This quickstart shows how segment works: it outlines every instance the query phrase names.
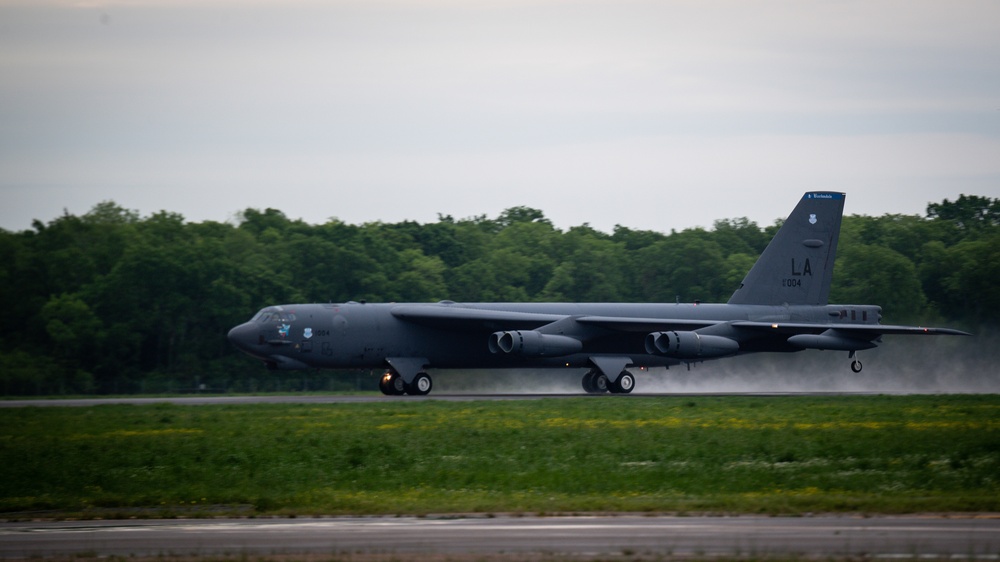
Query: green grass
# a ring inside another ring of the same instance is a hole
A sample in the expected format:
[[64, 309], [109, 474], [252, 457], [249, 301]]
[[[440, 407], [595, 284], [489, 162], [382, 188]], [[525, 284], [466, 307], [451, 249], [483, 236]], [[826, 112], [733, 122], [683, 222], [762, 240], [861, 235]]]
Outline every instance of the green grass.
[[1000, 511], [1000, 396], [733, 397], [711, 398], [614, 397], [486, 402], [391, 402], [317, 405], [147, 406], [112, 405], [87, 408], [20, 408], [0, 410], [0, 512], [8, 515], [41, 510], [76, 516], [160, 516], [228, 513], [345, 514], [656, 512], [707, 512], [796, 514], [808, 512], [866, 512], [870, 513]]

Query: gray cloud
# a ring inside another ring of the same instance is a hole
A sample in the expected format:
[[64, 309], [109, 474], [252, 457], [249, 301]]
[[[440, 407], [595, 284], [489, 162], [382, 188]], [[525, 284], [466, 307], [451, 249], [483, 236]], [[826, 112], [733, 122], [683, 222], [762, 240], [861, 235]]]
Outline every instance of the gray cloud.
[[63, 3], [42, 1], [0, 4], [0, 228], [19, 229], [69, 210], [79, 214], [106, 198], [147, 214], [165, 208], [197, 220], [223, 220], [245, 207], [276, 207], [309, 221], [434, 220], [439, 212], [456, 216], [493, 215], [514, 204], [540, 207], [562, 228], [586, 222], [607, 231], [617, 224], [659, 230], [705, 225], [718, 218], [744, 216], [769, 225], [806, 189], [847, 190], [849, 213], [922, 213], [927, 202], [969, 193], [1000, 197], [1000, 38], [994, 31], [1000, 8], [995, 2], [622, 2], [598, 1], [573, 5], [552, 1], [492, 2], [270, 2], [188, 1]]

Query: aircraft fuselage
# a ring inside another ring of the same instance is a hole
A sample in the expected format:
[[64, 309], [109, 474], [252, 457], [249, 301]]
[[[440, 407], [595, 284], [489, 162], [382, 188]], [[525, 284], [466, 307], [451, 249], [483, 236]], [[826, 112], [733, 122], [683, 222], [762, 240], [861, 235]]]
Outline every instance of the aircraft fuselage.
[[848, 351], [855, 373], [863, 368], [855, 353], [876, 347], [884, 334], [923, 335], [968, 335], [953, 329], [882, 325], [878, 305], [827, 305], [845, 195], [833, 192], [806, 192], [726, 304], [556, 303], [395, 303], [295, 304], [263, 308], [252, 320], [230, 330], [229, 338], [239, 349], [277, 369], [326, 368], [386, 369], [379, 386], [385, 394], [428, 394], [433, 384], [427, 368], [490, 368], [549, 367], [590, 368], [581, 380], [585, 392], [631, 393], [636, 382], [628, 367], [664, 367], [757, 352], [789, 352], [807, 349]]
[[[352, 302], [343, 304], [303, 304], [274, 306], [263, 309], [249, 321], [232, 329], [228, 337], [239, 349], [278, 368], [324, 368], [365, 369], [385, 367], [388, 357], [420, 357], [439, 368], [587, 367], [594, 355], [628, 355], [632, 365], [643, 367], [678, 365], [682, 360], [647, 353], [643, 342], [652, 329], [623, 332], [607, 330], [586, 342], [578, 353], [549, 357], [530, 357], [490, 352], [488, 341], [491, 330], [460, 330], [437, 328], [431, 323], [416, 323], [399, 318], [392, 312], [415, 307], [497, 311], [539, 315], [538, 326], [545, 324], [544, 317], [610, 317], [684, 320], [722, 322], [712, 333], [729, 337], [743, 330], [726, 323], [737, 321], [816, 324], [816, 333], [844, 324], [878, 324], [880, 307], [867, 305], [771, 306], [682, 303], [678, 304], [596, 303], [478, 303], [365, 304]], [[745, 333], [740, 338], [740, 353], [763, 351], [799, 351], [803, 348], [788, 345], [786, 338]], [[496, 331], [505, 328], [498, 322]]]

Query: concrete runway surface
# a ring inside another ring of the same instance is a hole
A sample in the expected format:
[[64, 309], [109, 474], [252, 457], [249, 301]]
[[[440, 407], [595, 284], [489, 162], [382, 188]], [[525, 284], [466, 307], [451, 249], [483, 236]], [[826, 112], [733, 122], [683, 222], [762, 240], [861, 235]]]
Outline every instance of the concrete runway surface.
[[772, 557], [1000, 560], [1000, 517], [955, 516], [951, 517], [921, 516], [890, 517], [820, 516], [789, 518], [753, 516], [721, 517], [673, 517], [628, 515], [624, 516], [425, 518], [408, 517], [260, 519], [152, 520], [0, 523], [0, 558], [92, 556], [158, 556], [319, 554], [324, 555], [381, 555], [393, 557], [527, 555], [570, 556], [576, 559], [616, 557]]
[[588, 395], [584, 393], [527, 393], [521, 394], [493, 393], [443, 393], [424, 396], [386, 396], [375, 392], [367, 394], [346, 395], [330, 394], [239, 396], [196, 396], [141, 398], [86, 398], [64, 399], [22, 399], [0, 400], [0, 408], [43, 407], [86, 407], [117, 404], [146, 405], [161, 403], [180, 405], [209, 405], [270, 404], [286, 403], [291, 404], [314, 404], [437, 401], [481, 401], [536, 400], [548, 398], [564, 398], [587, 397], [591, 399], [622, 399], [648, 397], [756, 396], [834, 396], [880, 394], [886, 393], [849, 392], [771, 392], [749, 393], [745, 392], [725, 393], [636, 393], [625, 395]]

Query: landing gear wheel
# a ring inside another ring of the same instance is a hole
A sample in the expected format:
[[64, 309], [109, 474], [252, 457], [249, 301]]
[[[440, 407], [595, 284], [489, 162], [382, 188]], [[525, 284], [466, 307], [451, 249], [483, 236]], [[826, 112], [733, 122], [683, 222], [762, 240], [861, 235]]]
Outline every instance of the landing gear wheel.
[[426, 373], [421, 372], [417, 374], [413, 381], [409, 384], [405, 385], [407, 394], [411, 395], [422, 396], [429, 394], [433, 386], [432, 378]]
[[860, 360], [855, 359], [851, 364], [851, 368], [854, 373], [860, 373], [862, 370], [863, 366]]
[[405, 393], [405, 385], [403, 379], [399, 374], [392, 371], [387, 371], [381, 378], [379, 382], [379, 388], [382, 393], [388, 396], [401, 395]]
[[[607, 388], [598, 388], [597, 377], [602, 376], [598, 371], [590, 370], [582, 377], [582, 388], [589, 394], [599, 394], [605, 392]], [[606, 376], [604, 380], [606, 386]]]
[[628, 394], [634, 389], [635, 383], [634, 375], [627, 371], [623, 371], [615, 382], [611, 386], [611, 392], [619, 394]]
[[610, 391], [610, 384], [607, 376], [602, 373], [598, 372], [594, 374], [592, 384], [594, 389], [594, 393], [598, 394]]

